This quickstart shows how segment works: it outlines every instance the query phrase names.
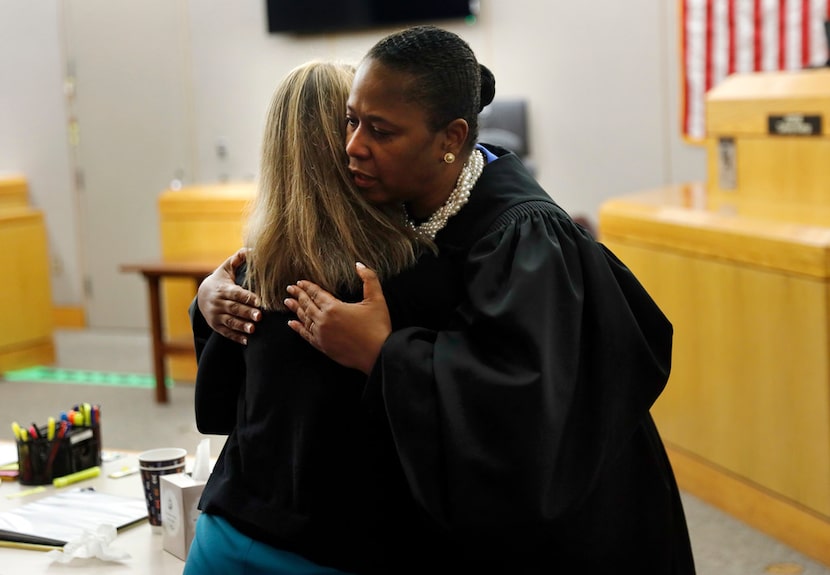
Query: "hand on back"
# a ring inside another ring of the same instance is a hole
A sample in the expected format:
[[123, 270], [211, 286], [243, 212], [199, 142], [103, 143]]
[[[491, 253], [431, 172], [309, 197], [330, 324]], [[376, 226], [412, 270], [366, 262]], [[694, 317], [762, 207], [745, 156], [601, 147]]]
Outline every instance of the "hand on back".
[[258, 308], [260, 302], [254, 293], [235, 284], [236, 270], [246, 259], [247, 248], [242, 248], [229, 258], [200, 284], [197, 295], [197, 301], [199, 309], [209, 326], [218, 333], [243, 345], [247, 344], [247, 336], [254, 332], [255, 324], [261, 317], [261, 312]]

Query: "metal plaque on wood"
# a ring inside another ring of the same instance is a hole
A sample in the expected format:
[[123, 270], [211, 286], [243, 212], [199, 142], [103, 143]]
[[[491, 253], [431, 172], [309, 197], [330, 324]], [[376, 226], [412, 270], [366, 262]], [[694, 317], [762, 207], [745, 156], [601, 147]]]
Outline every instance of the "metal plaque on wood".
[[788, 115], [772, 115], [768, 116], [768, 133], [771, 135], [794, 136], [819, 136], [822, 132], [822, 117], [818, 115], [786, 114]]

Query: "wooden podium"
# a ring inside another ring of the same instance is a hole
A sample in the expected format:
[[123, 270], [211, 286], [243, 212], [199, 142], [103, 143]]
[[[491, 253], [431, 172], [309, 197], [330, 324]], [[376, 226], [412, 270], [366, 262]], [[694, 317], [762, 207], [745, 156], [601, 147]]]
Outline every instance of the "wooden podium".
[[0, 175], [0, 268], [6, 272], [0, 293], [0, 374], [7, 371], [39, 365], [49, 365], [55, 362], [52, 315], [53, 311], [47, 237], [43, 213], [29, 205], [28, 186], [24, 177], [17, 175]]
[[[217, 266], [244, 245], [243, 233], [247, 207], [254, 198], [257, 184], [251, 182], [199, 185], [174, 190], [166, 190], [160, 194], [158, 202], [160, 221], [162, 260], [172, 262], [215, 262]], [[163, 299], [164, 333], [172, 342], [192, 341], [192, 331], [187, 310], [197, 290], [191, 277], [165, 279], [162, 289]], [[172, 356], [167, 359], [167, 373], [174, 379], [191, 381], [195, 379], [195, 357], [187, 354]]]
[[666, 443], [681, 487], [830, 566], [830, 136], [830, 69], [732, 76], [711, 92], [707, 100], [707, 183], [666, 187], [614, 199], [602, 204], [599, 221], [600, 239], [631, 267], [675, 326], [673, 369], [667, 388], [652, 410]]

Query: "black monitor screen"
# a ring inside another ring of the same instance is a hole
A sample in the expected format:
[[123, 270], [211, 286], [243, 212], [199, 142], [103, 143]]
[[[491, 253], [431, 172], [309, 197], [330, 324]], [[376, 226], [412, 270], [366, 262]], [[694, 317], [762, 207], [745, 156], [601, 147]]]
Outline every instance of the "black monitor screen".
[[268, 27], [270, 33], [292, 32], [299, 33], [329, 32], [343, 30], [353, 30], [402, 24], [424, 23], [433, 21], [474, 18], [477, 2], [468, 0], [423, 0], [398, 2], [393, 0], [266, 0]]

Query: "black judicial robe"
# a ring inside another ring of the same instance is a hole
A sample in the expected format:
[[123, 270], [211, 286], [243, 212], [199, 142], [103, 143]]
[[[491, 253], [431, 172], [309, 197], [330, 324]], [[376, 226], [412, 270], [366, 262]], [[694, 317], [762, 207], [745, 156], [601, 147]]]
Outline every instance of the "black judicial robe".
[[[363, 573], [613, 573], [625, 567], [647, 574], [694, 574], [690, 543], [676, 482], [649, 409], [664, 388], [670, 371], [672, 326], [629, 270], [550, 199], [513, 154], [488, 146], [502, 157], [487, 165], [467, 204], [436, 237], [440, 255], [424, 254], [415, 266], [383, 285], [394, 327], [369, 378], [336, 365], [288, 330], [281, 314], [267, 314], [245, 350], [214, 333], [204, 342], [196, 309], [194, 327], [200, 352], [196, 394], [197, 422], [204, 433], [232, 432], [202, 498], [202, 509], [220, 513], [246, 533], [326, 565]], [[228, 402], [239, 390], [233, 417], [228, 418]]]

